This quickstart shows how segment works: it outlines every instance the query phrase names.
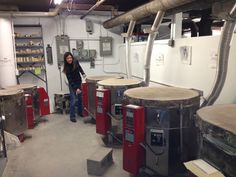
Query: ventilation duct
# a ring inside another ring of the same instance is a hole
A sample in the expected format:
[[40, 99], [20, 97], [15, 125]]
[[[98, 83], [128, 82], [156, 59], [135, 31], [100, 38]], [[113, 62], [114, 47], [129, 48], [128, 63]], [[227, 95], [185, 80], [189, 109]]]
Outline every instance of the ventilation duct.
[[184, 5], [188, 3], [194, 2], [194, 0], [155, 0], [150, 2], [132, 10], [118, 16], [103, 23], [104, 28], [111, 28], [115, 26], [117, 26], [121, 24], [129, 23], [131, 20], [136, 21], [140, 19], [144, 18], [153, 14], [155, 14], [159, 11], [165, 11]]
[[225, 14], [228, 14], [228, 17], [224, 25], [223, 30], [221, 36], [219, 50], [219, 58], [218, 69], [217, 78], [213, 89], [211, 93], [207, 99], [203, 102], [202, 107], [212, 105], [216, 101], [220, 94], [222, 90], [226, 79], [228, 67], [228, 62], [230, 49], [230, 45], [234, 31], [236, 22], [235, 21], [236, 19], [231, 18], [236, 16], [236, 3], [235, 3], [232, 9], [227, 13]]

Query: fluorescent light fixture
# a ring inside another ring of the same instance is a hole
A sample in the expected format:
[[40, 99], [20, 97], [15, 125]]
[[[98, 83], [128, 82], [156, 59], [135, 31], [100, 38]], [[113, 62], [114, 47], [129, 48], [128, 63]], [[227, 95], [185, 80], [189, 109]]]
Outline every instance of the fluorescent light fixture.
[[61, 4], [63, 0], [54, 0], [54, 3], [57, 4]]

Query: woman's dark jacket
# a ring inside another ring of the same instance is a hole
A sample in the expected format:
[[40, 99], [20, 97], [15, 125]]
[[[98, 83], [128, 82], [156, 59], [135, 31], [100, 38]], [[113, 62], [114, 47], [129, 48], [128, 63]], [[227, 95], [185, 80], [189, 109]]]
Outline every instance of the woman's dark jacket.
[[83, 76], [85, 74], [83, 70], [78, 61], [77, 60], [75, 64], [76, 66], [74, 70], [73, 69], [73, 64], [69, 64], [69, 67], [67, 72], [66, 73], [67, 78], [69, 83], [69, 86], [75, 91], [79, 88], [81, 88], [82, 78], [81, 80], [80, 72]]

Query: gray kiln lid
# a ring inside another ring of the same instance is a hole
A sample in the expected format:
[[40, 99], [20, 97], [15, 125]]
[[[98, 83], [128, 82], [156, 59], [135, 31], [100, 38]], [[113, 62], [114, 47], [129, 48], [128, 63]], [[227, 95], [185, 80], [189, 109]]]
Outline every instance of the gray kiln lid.
[[100, 81], [99, 80], [98, 84], [104, 86], [124, 86], [137, 85], [142, 83], [143, 82], [138, 80], [132, 79], [108, 79]]
[[21, 93], [24, 91], [22, 90], [0, 90], [0, 97], [11, 96], [19, 94], [17, 93]]
[[4, 88], [7, 89], [24, 89], [22, 90], [26, 89], [30, 89], [38, 86], [34, 85], [35, 84], [18, 84], [20, 85], [11, 86]]
[[168, 101], [181, 100], [185, 100], [197, 97], [199, 96], [198, 92], [191, 90], [182, 88], [170, 87], [142, 87], [140, 88], [136, 88], [125, 91], [125, 95], [129, 97], [131, 97], [135, 99], [145, 100]]
[[236, 104], [230, 104], [228, 105], [217, 105], [205, 107], [197, 111], [197, 114], [199, 118], [203, 121], [207, 122], [211, 124], [229, 131], [235, 134], [236, 134]]
[[116, 78], [118, 79], [122, 77], [118, 76], [110, 75], [98, 75], [96, 76], [87, 76], [86, 78], [86, 82], [93, 83], [97, 83], [99, 81], [107, 79]]

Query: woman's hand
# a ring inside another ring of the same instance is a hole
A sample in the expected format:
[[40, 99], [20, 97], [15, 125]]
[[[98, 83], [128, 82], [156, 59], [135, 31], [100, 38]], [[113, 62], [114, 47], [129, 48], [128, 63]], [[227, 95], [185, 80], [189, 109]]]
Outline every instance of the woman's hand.
[[81, 92], [82, 91], [78, 88], [76, 91], [76, 95], [80, 94]]
[[84, 74], [82, 75], [84, 79], [86, 78], [86, 74]]

